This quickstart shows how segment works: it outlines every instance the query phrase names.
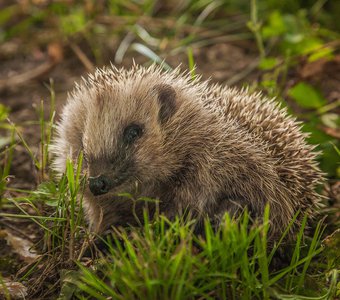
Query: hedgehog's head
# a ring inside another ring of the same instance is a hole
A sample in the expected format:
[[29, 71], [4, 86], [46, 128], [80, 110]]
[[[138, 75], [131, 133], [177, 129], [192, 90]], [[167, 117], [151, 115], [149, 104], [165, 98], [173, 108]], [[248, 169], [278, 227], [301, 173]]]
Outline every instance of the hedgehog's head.
[[152, 80], [142, 80], [128, 81], [118, 84], [100, 86], [92, 93], [87, 112], [82, 141], [89, 177], [89, 189], [94, 197], [106, 194], [129, 193], [134, 193], [136, 187], [150, 184], [156, 179], [161, 180], [169, 176], [172, 168], [169, 150], [164, 147], [166, 136], [165, 129], [177, 110], [178, 102], [175, 90], [171, 85], [163, 83], [155, 85]]

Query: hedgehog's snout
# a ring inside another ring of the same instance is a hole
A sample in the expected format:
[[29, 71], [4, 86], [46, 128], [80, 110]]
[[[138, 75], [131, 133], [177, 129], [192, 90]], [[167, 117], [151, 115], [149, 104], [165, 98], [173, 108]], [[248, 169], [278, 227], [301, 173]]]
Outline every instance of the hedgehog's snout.
[[109, 192], [110, 188], [110, 183], [109, 178], [104, 175], [99, 175], [101, 176], [93, 177], [89, 177], [89, 186], [90, 190], [94, 196], [105, 194]]

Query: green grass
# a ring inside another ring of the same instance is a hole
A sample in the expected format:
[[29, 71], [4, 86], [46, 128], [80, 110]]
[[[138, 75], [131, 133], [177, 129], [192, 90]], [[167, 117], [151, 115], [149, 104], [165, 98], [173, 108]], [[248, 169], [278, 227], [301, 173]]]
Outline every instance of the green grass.
[[[306, 293], [304, 283], [311, 274], [306, 273], [312, 269], [311, 261], [323, 251], [320, 243], [321, 225], [319, 224], [310, 241], [306, 242], [303, 235], [304, 224], [297, 235], [295, 244], [292, 248], [291, 262], [288, 266], [275, 269], [272, 264], [273, 258], [277, 256], [278, 246], [268, 247], [267, 242], [269, 208], [267, 206], [263, 222], [252, 225], [247, 212], [237, 219], [233, 219], [226, 215], [219, 230], [215, 231], [208, 220], [204, 225], [204, 237], [194, 234], [194, 222], [186, 222], [178, 218], [172, 222], [161, 216], [151, 223], [145, 212], [145, 225], [141, 228], [118, 229], [108, 238], [107, 245], [110, 253], [101, 260], [94, 271], [79, 264], [81, 270], [80, 279], [76, 284], [78, 288], [78, 297], [84, 299], [91, 297], [99, 299], [259, 299], [286, 298], [289, 293], [294, 294], [296, 299], [300, 299]], [[332, 299], [336, 291], [337, 271], [332, 269], [329, 283], [314, 292], [304, 299]], [[320, 280], [324, 275], [314, 274], [314, 281]]]
[[12, 127], [7, 125], [5, 121], [8, 117], [9, 110], [5, 105], [0, 104], [0, 129], [7, 129], [8, 134], [0, 137], [0, 149], [4, 147], [6, 148], [0, 152], [0, 158], [2, 162], [0, 170], [0, 209], [2, 202], [2, 196], [4, 192], [10, 172], [10, 167], [12, 162], [13, 156], [13, 151], [15, 144], [16, 146], [15, 139], [15, 133]]

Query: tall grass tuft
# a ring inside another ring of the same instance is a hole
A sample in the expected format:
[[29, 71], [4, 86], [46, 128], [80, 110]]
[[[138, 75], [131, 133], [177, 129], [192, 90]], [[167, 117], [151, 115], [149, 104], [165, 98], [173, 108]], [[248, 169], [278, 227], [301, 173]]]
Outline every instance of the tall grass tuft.
[[[270, 299], [274, 297], [284, 297], [283, 293], [302, 292], [301, 286], [306, 278], [306, 272], [310, 265], [311, 259], [323, 250], [320, 244], [321, 224], [316, 231], [310, 244], [305, 244], [306, 252], [298, 242], [290, 264], [278, 270], [271, 265], [273, 254], [277, 255], [278, 246], [268, 247], [269, 215], [269, 208], [267, 207], [264, 216], [263, 222], [252, 225], [249, 215], [246, 211], [239, 218], [235, 219], [226, 214], [219, 229], [214, 229], [210, 221], [206, 220], [204, 224], [204, 235], [196, 235], [194, 222], [189, 222], [179, 218], [170, 221], [163, 216], [158, 216], [152, 223], [145, 212], [144, 224], [142, 228], [115, 229], [112, 235], [107, 241], [109, 253], [99, 266], [97, 272], [81, 266], [82, 274], [78, 286], [80, 291], [78, 296], [82, 298], [109, 299], [258, 299]], [[330, 295], [335, 290], [331, 283], [331, 287], [322, 291], [323, 295]], [[305, 224], [304, 222], [297, 236], [301, 243]]]

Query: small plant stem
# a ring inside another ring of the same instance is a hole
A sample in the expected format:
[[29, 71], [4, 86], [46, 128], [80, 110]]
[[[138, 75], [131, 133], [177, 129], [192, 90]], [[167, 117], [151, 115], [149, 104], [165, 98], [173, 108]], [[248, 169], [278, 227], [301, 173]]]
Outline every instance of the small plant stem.
[[339, 99], [334, 102], [328, 104], [318, 109], [317, 112], [319, 115], [323, 114], [331, 110], [333, 110], [339, 107], [340, 105], [340, 99]]
[[263, 58], [265, 57], [265, 51], [261, 34], [260, 30], [261, 28], [261, 23], [258, 22], [258, 16], [257, 5], [257, 1], [255, 0], [251, 0], [251, 19], [248, 25], [251, 31], [254, 33], [257, 45], [258, 48], [260, 53], [260, 57]]

